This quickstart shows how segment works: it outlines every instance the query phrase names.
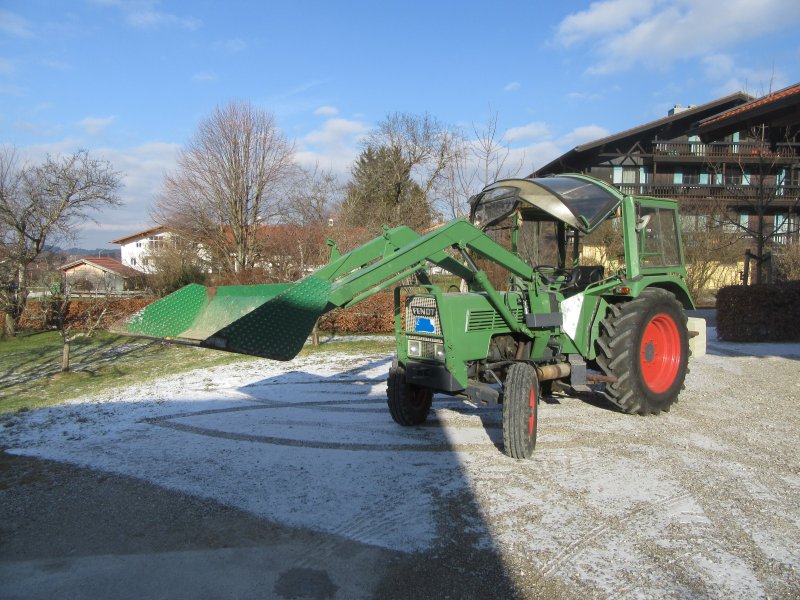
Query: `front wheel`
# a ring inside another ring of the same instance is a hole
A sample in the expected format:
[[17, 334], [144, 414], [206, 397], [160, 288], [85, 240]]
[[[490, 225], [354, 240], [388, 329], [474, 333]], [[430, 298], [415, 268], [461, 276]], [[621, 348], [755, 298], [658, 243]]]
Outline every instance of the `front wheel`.
[[535, 448], [537, 435], [538, 417], [538, 409], [540, 385], [533, 366], [523, 363], [514, 363], [508, 370], [505, 385], [503, 404], [503, 431], [504, 451], [508, 456], [518, 459], [526, 459], [531, 457]]
[[390, 369], [387, 384], [387, 401], [391, 416], [396, 423], [405, 426], [417, 425], [426, 421], [432, 402], [433, 392], [430, 388], [409, 384], [406, 378], [405, 368], [401, 365], [395, 364]]

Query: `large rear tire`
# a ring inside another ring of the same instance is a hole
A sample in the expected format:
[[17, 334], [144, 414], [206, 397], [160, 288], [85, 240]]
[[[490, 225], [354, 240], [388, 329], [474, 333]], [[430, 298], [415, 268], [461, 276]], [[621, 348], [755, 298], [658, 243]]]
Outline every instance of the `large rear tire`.
[[531, 365], [523, 363], [514, 363], [508, 370], [506, 378], [503, 402], [503, 431], [504, 451], [508, 456], [518, 459], [526, 459], [531, 457], [536, 445], [538, 421], [538, 407], [540, 392], [540, 385], [534, 369]]
[[402, 365], [396, 364], [390, 368], [387, 384], [387, 401], [391, 416], [396, 423], [405, 426], [411, 426], [420, 424], [426, 421], [432, 403], [433, 391], [425, 387], [409, 384], [406, 379], [405, 369]]
[[604, 393], [607, 399], [627, 413], [654, 414], [669, 410], [683, 388], [688, 366], [689, 355], [687, 321], [683, 308], [672, 293], [656, 288], [647, 288], [635, 299], [624, 303], [613, 305], [606, 319], [601, 322], [602, 331], [597, 343], [598, 349], [596, 362], [606, 375], [616, 378], [615, 382], [606, 384]]

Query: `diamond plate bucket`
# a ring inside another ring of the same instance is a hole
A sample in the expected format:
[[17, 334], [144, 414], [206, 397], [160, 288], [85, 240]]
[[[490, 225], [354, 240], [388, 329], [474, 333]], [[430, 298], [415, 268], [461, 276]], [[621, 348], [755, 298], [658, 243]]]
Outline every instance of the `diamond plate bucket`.
[[274, 284], [210, 287], [192, 284], [150, 305], [132, 317], [121, 327], [114, 328], [120, 333], [199, 342], [201, 346], [281, 360], [290, 360], [299, 352], [318, 318], [325, 312], [330, 286], [329, 282], [310, 276], [295, 284]]

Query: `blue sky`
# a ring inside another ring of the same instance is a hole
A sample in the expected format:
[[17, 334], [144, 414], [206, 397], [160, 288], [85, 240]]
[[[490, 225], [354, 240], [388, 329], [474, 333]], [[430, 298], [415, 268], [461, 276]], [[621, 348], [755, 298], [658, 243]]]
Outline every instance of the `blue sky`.
[[390, 112], [429, 113], [441, 121], [469, 132], [492, 112], [515, 156], [524, 156], [525, 174], [578, 144], [663, 116], [675, 104], [700, 104], [741, 89], [757, 95], [800, 81], [800, 2], [794, 0], [606, 0], [587, 2], [368, 1], [161, 2], [153, 0], [0, 1], [0, 143], [13, 145], [28, 159], [86, 148], [124, 173], [123, 208], [96, 215], [100, 225], [87, 224], [76, 241], [85, 247], [110, 247], [107, 241], [149, 226], [148, 208], [158, 192], [163, 174], [173, 169], [176, 153], [216, 105], [243, 99], [272, 112], [285, 134], [296, 143], [298, 162], [332, 168], [346, 177], [364, 135]]

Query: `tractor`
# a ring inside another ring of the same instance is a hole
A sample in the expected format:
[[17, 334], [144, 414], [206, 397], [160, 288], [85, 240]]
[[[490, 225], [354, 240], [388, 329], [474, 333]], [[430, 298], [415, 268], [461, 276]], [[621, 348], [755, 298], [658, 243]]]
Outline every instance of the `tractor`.
[[678, 207], [674, 200], [626, 195], [606, 183], [586, 175], [572, 174], [541, 178], [507, 179], [495, 182], [470, 199], [469, 219], [458, 218], [421, 235], [407, 227], [385, 228], [381, 236], [343, 255], [331, 241], [331, 262], [294, 284], [207, 287], [191, 284], [145, 308], [123, 324], [123, 333], [187, 342], [206, 347], [288, 361], [299, 352], [319, 317], [332, 309], [349, 307], [373, 294], [394, 286], [394, 317], [396, 355], [388, 374], [387, 401], [392, 420], [405, 427], [426, 422], [435, 394], [465, 397], [477, 405], [502, 403], [504, 453], [516, 459], [530, 458], [536, 445], [539, 401], [556, 385], [584, 392], [599, 386], [607, 399], [625, 413], [647, 415], [669, 410], [683, 387], [689, 356], [686, 310], [694, 307], [686, 286]]

